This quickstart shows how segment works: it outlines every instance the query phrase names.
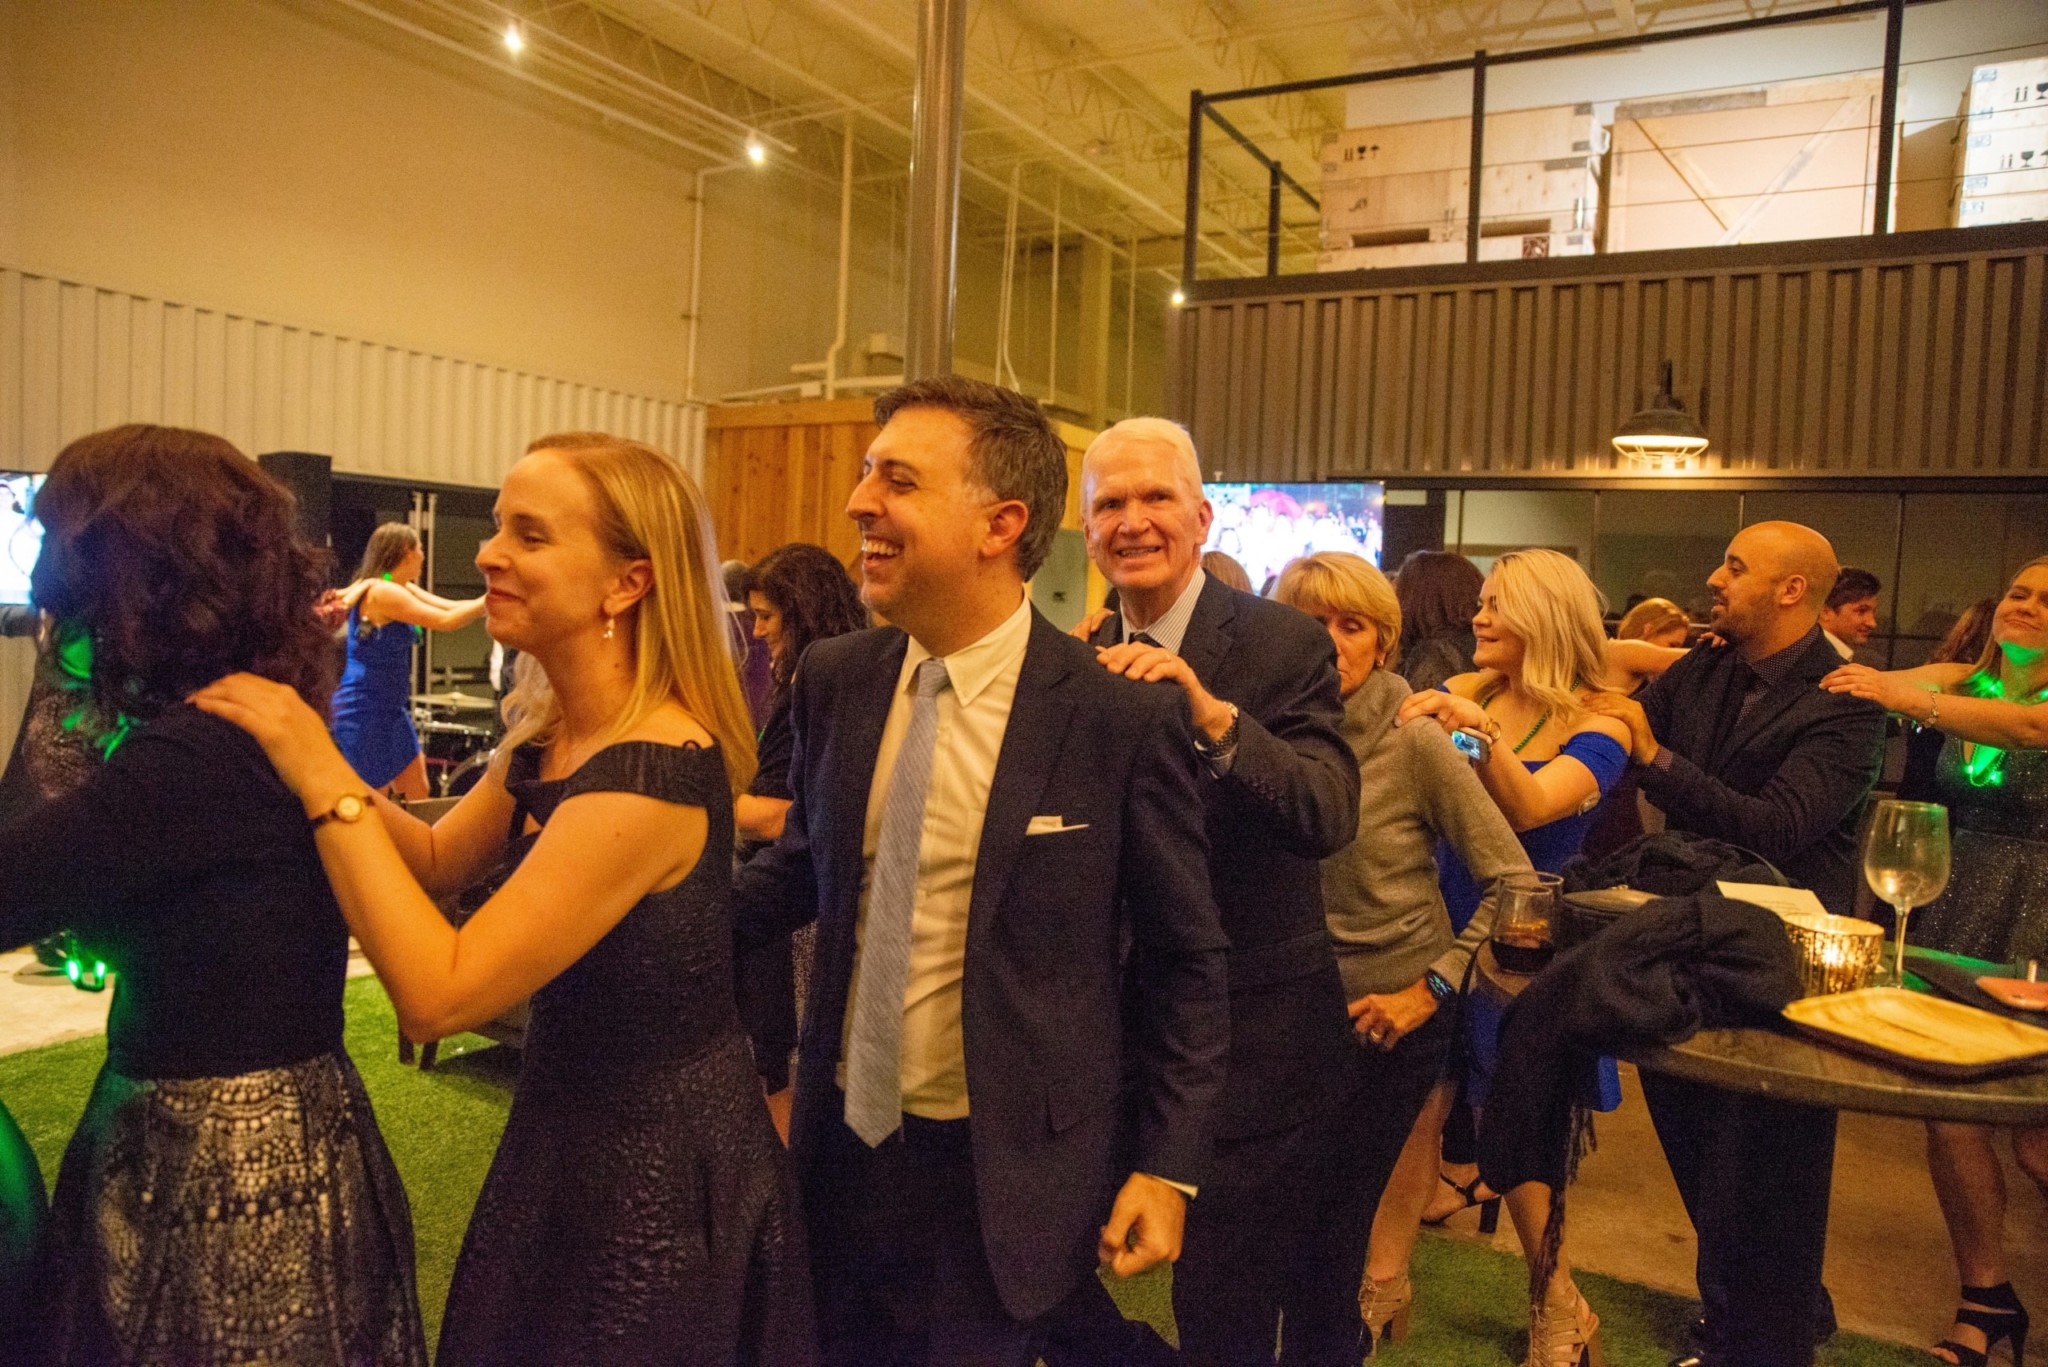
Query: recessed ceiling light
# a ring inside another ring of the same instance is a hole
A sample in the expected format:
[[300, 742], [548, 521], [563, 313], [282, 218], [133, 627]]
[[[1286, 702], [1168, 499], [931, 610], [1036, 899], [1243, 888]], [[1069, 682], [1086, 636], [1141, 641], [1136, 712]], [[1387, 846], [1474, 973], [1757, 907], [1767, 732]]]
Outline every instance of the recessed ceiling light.
[[767, 148], [758, 135], [749, 134], [745, 146], [745, 152], [750, 162], [757, 167], [764, 165], [767, 158]]
[[1186, 303], [1186, 297], [1182, 289], [1177, 288], [1172, 292], [1171, 299], [1172, 306], [1179, 307]]
[[525, 41], [519, 27], [516, 23], [508, 23], [503, 35], [502, 41], [509, 53], [516, 56], [522, 51], [525, 45]]

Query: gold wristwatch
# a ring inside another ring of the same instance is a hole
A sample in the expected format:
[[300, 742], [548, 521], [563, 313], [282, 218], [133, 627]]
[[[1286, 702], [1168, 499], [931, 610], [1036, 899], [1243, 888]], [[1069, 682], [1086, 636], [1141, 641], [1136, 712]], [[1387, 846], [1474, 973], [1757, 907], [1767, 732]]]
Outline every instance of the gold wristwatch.
[[331, 809], [311, 818], [310, 823], [315, 830], [330, 821], [351, 824], [358, 823], [370, 809], [371, 797], [368, 793], [347, 793], [338, 798]]

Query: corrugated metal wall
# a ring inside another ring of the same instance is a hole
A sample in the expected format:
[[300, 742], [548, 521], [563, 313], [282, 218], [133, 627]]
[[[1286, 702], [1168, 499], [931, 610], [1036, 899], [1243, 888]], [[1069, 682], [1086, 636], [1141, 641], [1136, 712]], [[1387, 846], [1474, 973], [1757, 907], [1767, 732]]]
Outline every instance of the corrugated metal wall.
[[561, 429], [600, 429], [647, 441], [701, 472], [702, 408], [196, 307], [0, 268], [0, 468], [42, 470], [66, 441], [127, 420], [157, 422], [218, 432], [249, 453], [300, 449], [332, 455], [337, 471], [494, 488], [531, 436]]
[[[218, 432], [252, 455], [273, 450], [304, 450], [332, 455], [336, 471], [494, 488], [532, 436], [567, 429], [600, 429], [640, 439], [674, 455], [701, 479], [703, 406], [659, 400], [218, 311], [0, 268], [0, 469], [44, 470], [64, 444], [80, 435], [128, 421], [157, 422]], [[23, 642], [0, 642], [0, 757], [11, 744], [24, 705], [31, 653]]]
[[1236, 479], [1306, 480], [1347, 475], [1603, 474], [1618, 468], [1607, 438], [1652, 393], [1661, 361], [1675, 363], [1679, 397], [1706, 420], [1712, 467], [1726, 472], [2007, 474], [2048, 469], [2048, 236], [2002, 246], [1960, 232], [1901, 236], [1889, 257], [1859, 243], [1857, 260], [1772, 264], [1727, 252], [1667, 253], [1655, 269], [1629, 272], [1593, 262], [1575, 279], [1553, 262], [1520, 278], [1350, 286], [1317, 293], [1193, 300], [1181, 312], [1169, 376], [1169, 411], [1190, 425], [1205, 467]]

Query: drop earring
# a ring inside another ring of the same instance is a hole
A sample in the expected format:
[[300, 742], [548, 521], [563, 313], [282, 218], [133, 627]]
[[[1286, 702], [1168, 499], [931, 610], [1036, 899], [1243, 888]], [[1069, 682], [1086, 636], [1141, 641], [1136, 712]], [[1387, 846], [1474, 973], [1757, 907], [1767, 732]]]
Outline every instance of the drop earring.
[[606, 626], [603, 635], [604, 640], [610, 640], [614, 638], [614, 620], [609, 614], [606, 618]]

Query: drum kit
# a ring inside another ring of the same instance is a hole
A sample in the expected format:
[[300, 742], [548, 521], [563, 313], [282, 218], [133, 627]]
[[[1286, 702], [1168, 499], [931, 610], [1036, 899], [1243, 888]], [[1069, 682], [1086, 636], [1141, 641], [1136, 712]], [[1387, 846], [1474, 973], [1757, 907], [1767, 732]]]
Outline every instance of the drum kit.
[[453, 797], [466, 793], [484, 774], [501, 732], [495, 699], [488, 695], [468, 694], [452, 689], [437, 693], [415, 694], [412, 699], [414, 723], [420, 737], [434, 796]]

